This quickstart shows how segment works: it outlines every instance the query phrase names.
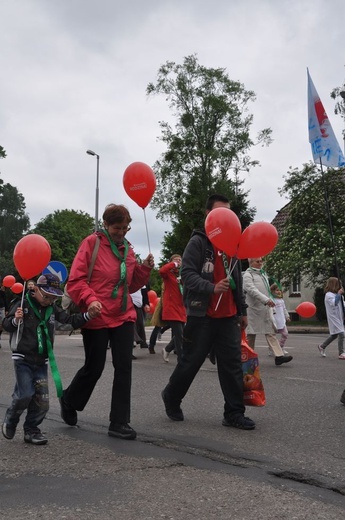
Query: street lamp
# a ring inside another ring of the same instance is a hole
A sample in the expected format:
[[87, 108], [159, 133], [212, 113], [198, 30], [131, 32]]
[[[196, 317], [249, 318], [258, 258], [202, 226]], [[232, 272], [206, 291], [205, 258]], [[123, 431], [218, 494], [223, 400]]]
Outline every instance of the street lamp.
[[99, 200], [99, 155], [93, 151], [89, 149], [85, 152], [92, 156], [96, 156], [97, 160], [97, 165], [96, 184], [96, 188], [95, 207], [95, 231], [98, 231], [98, 220]]

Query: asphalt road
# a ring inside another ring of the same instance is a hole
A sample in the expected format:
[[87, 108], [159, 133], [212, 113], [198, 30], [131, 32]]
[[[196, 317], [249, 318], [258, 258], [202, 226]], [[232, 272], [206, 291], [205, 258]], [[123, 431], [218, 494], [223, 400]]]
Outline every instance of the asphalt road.
[[[24, 444], [20, 427], [13, 442], [0, 437], [0, 518], [23, 519], [31, 518], [78, 519], [196, 519], [343, 519], [345, 502], [345, 407], [338, 401], [345, 386], [345, 361], [338, 360], [336, 343], [329, 345], [326, 359], [320, 357], [316, 346], [325, 334], [290, 334], [286, 348], [295, 357], [291, 363], [277, 368], [268, 354], [263, 337], [258, 337], [257, 346], [267, 402], [263, 408], [247, 408], [246, 414], [256, 421], [256, 430], [246, 432], [221, 426], [223, 402], [216, 369], [207, 359], [183, 403], [185, 422], [175, 424], [165, 416], [160, 394], [177, 360], [173, 354], [169, 365], [163, 362], [160, 352], [163, 343], [157, 343], [157, 355], [151, 355], [144, 349], [134, 349], [138, 360], [133, 361], [132, 425], [138, 432], [137, 441], [121, 441], [107, 436], [112, 370], [110, 355], [104, 372], [86, 409], [80, 414], [78, 427], [69, 427], [61, 421], [54, 383], [50, 381], [51, 405], [49, 413], [42, 426], [50, 441], [45, 447]], [[83, 355], [81, 335], [56, 336], [55, 351], [63, 382], [67, 385], [82, 363]], [[13, 388], [13, 372], [7, 338], [4, 334], [0, 354], [0, 419], [4, 416]], [[168, 331], [162, 338], [167, 341], [170, 336]]]

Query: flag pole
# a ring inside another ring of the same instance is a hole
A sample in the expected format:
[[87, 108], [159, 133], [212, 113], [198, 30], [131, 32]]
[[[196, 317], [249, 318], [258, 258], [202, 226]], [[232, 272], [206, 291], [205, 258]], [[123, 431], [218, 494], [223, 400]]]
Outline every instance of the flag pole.
[[323, 166], [321, 156], [320, 158], [321, 176], [323, 185], [325, 202], [327, 215], [328, 217], [328, 221], [330, 233], [333, 252], [334, 257], [335, 269], [337, 278], [340, 280], [340, 274], [339, 267], [337, 259], [335, 243], [333, 230], [332, 219], [330, 208], [328, 193], [327, 186], [324, 176]]

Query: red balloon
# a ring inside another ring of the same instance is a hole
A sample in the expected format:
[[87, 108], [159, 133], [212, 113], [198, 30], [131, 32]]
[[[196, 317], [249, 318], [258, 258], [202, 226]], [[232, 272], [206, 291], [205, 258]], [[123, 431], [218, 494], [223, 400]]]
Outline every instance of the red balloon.
[[316, 307], [313, 303], [309, 302], [303, 302], [298, 305], [295, 310], [299, 316], [303, 317], [304, 318], [310, 318], [314, 316], [316, 312]]
[[11, 287], [11, 291], [16, 294], [19, 294], [23, 292], [24, 287], [22, 283], [16, 282], [18, 283], [14, 283]]
[[161, 298], [156, 298], [156, 300], [155, 300], [149, 304], [150, 308], [150, 313], [153, 314], [160, 299]]
[[267, 222], [257, 222], [249, 225], [244, 231], [240, 239], [238, 250], [236, 255], [239, 259], [250, 258], [256, 258], [264, 256], [270, 253], [276, 245], [278, 241], [278, 233], [276, 227]]
[[48, 264], [51, 258], [51, 249], [49, 243], [43, 236], [36, 234], [32, 234], [24, 237], [16, 244], [13, 254], [13, 258], [15, 266], [21, 277], [25, 280], [33, 277], [42, 272], [42, 271]]
[[4, 277], [2, 283], [3, 286], [8, 288], [12, 287], [12, 286], [16, 281], [14, 276], [12, 275], [8, 275]]
[[156, 189], [156, 179], [153, 171], [147, 164], [140, 162], [133, 162], [126, 169], [123, 176], [123, 185], [127, 195], [143, 209], [148, 205]]
[[223, 251], [231, 257], [235, 255], [241, 235], [241, 224], [236, 214], [230, 209], [223, 207], [219, 207], [212, 210], [207, 216], [205, 222], [205, 228], [207, 236], [214, 246]]
[[156, 301], [158, 297], [157, 298], [157, 293], [153, 290], [149, 290], [147, 294], [148, 296], [149, 302], [150, 304], [155, 302]]

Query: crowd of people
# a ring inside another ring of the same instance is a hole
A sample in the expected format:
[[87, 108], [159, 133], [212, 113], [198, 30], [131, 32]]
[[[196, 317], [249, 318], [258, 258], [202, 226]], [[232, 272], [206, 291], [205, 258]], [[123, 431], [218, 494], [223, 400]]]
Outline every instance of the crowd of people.
[[[146, 313], [151, 311], [147, 295], [154, 258], [150, 252], [142, 262], [137, 259], [132, 246], [126, 237], [132, 218], [124, 205], [108, 204], [103, 214], [103, 228], [84, 239], [75, 255], [66, 287], [66, 293], [77, 306], [78, 312], [71, 313], [57, 305], [57, 300], [63, 295], [58, 277], [52, 274], [40, 276], [36, 282], [28, 281], [26, 293], [8, 307], [3, 286], [0, 290], [0, 341], [2, 328], [9, 332], [14, 367], [15, 383], [11, 404], [5, 414], [2, 426], [3, 437], [10, 440], [14, 437], [21, 415], [27, 411], [23, 425], [25, 442], [38, 445], [46, 444], [48, 440], [39, 427], [47, 413], [49, 406], [47, 367], [49, 362], [58, 392], [63, 422], [71, 426], [77, 425], [79, 413], [84, 410], [103, 372], [109, 348], [114, 370], [111, 395], [108, 436], [131, 440], [136, 438], [136, 432], [130, 425], [133, 348], [136, 344], [154, 354], [157, 338], [165, 331], [171, 328], [171, 340], [162, 350], [163, 360], [169, 363], [169, 355], [174, 351], [177, 362], [161, 395], [167, 416], [173, 421], [184, 421], [182, 402], [207, 356], [216, 364], [219, 382], [224, 400], [222, 426], [247, 430], [255, 430], [255, 422], [245, 414], [243, 376], [241, 354], [241, 338], [245, 330], [248, 344], [254, 350], [257, 333], [264, 335], [276, 367], [291, 362], [293, 358], [285, 349], [288, 333], [286, 323], [290, 319], [279, 282], [272, 283], [263, 268], [264, 258], [248, 258], [249, 267], [242, 276], [241, 262], [227, 255], [210, 242], [204, 228], [194, 231], [182, 255], [175, 252], [159, 270], [162, 283], [162, 294], [152, 319], [153, 330], [147, 344], [145, 326]], [[67, 387], [63, 389], [53, 353], [55, 320], [81, 329], [85, 356], [84, 362]], [[344, 319], [343, 288], [338, 278], [330, 278], [325, 285], [325, 304], [330, 335], [317, 349], [324, 358], [326, 346], [338, 338], [339, 359], [345, 359], [344, 344]], [[229, 200], [221, 194], [210, 195], [206, 203], [205, 216], [217, 208], [230, 208]], [[340, 401], [345, 405], [345, 389]]]

